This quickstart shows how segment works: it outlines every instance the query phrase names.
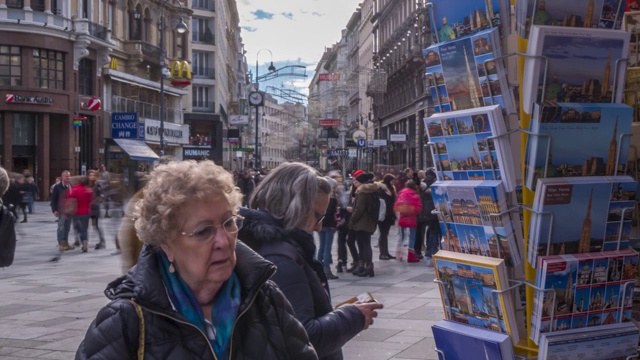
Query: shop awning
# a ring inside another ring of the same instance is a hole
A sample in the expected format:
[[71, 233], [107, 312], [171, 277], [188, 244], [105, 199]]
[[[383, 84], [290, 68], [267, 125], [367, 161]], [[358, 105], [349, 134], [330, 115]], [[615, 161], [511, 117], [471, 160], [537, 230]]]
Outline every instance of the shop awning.
[[132, 160], [143, 161], [154, 161], [159, 159], [159, 157], [145, 142], [141, 140], [125, 139], [114, 139], [118, 146], [127, 153]]

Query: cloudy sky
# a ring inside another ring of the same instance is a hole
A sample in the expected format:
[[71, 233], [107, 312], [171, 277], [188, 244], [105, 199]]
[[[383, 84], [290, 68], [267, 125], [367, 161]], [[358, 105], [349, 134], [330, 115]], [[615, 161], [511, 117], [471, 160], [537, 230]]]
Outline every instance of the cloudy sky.
[[[268, 49], [272, 52], [274, 64], [278, 68], [288, 65], [305, 65], [310, 69], [314, 69], [325, 48], [340, 40], [341, 33], [361, 0], [237, 0], [238, 9], [247, 58], [251, 71], [255, 72], [256, 55], [258, 51], [264, 48]], [[259, 74], [264, 74], [267, 69], [262, 66], [272, 60], [271, 56], [267, 50], [260, 52], [258, 61], [260, 65]], [[294, 79], [278, 78], [278, 84], [284, 81], [298, 83], [307, 81]], [[311, 76], [313, 72], [307, 71], [307, 75]]]

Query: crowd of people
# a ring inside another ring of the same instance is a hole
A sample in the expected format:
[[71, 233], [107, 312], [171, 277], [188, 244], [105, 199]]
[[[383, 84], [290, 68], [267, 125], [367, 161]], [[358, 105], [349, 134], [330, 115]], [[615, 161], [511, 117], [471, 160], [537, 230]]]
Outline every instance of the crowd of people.
[[[162, 158], [160, 164], [143, 180], [144, 186], [129, 199], [116, 240], [118, 249], [122, 249], [123, 276], [108, 284], [105, 294], [112, 301], [100, 311], [88, 330], [76, 354], [76, 359], [163, 357], [180, 358], [343, 359], [342, 346], [373, 323], [383, 305], [377, 301], [343, 304], [336, 308], [332, 305], [329, 281], [338, 278], [333, 272], [333, 243], [337, 233], [337, 273], [349, 272], [360, 277], [375, 277], [372, 247], [379, 247], [379, 260], [402, 259], [402, 245], [408, 246], [407, 262], [420, 262], [424, 257], [430, 266], [430, 258], [438, 249], [440, 232], [429, 187], [436, 179], [434, 170], [420, 171], [406, 170], [399, 174], [376, 174], [358, 170], [344, 178], [337, 170], [324, 174], [303, 163], [285, 163], [268, 172], [243, 171], [232, 174], [210, 161], [180, 161]], [[97, 250], [105, 248], [105, 238], [98, 224], [102, 213], [109, 214], [109, 173], [103, 168], [75, 178], [65, 170], [51, 189], [51, 210], [58, 222], [57, 240], [60, 253], [80, 247], [84, 253], [89, 249], [88, 229], [91, 223], [98, 234]], [[397, 222], [402, 240], [394, 255], [389, 252], [389, 231]], [[73, 245], [69, 240], [71, 224], [75, 230], [76, 241]], [[377, 244], [372, 244], [372, 234], [379, 232]], [[317, 231], [320, 240], [317, 248], [313, 236]], [[403, 240], [408, 227], [408, 240]]]

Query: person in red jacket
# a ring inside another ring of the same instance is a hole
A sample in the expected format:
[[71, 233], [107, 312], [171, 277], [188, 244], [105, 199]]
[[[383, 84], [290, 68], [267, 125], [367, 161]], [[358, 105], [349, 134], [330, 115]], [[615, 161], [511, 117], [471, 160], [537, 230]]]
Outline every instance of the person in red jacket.
[[398, 197], [394, 206], [394, 210], [399, 213], [398, 227], [400, 226], [400, 235], [399, 247], [404, 241], [405, 233], [405, 229], [409, 228], [409, 247], [407, 259], [408, 262], [420, 262], [419, 258], [415, 257], [414, 249], [417, 225], [417, 218], [422, 209], [422, 203], [418, 193], [419, 189], [418, 185], [413, 180], [409, 180], [405, 182], [405, 187], [399, 192]]
[[76, 232], [78, 233], [82, 244], [82, 252], [88, 252], [88, 228], [91, 211], [91, 206], [93, 199], [93, 190], [88, 186], [89, 182], [87, 177], [83, 176], [75, 187], [72, 188], [68, 198], [69, 200], [74, 199], [76, 202], [76, 211], [73, 217], [73, 221]]

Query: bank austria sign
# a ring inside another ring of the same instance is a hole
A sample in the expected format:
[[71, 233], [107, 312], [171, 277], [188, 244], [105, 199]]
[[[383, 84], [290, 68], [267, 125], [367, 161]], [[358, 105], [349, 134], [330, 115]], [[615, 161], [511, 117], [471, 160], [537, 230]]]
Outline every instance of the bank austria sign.
[[[164, 139], [165, 143], [180, 144], [184, 145], [189, 143], [189, 125], [172, 123], [165, 121], [164, 124]], [[160, 121], [155, 120], [145, 119], [144, 126], [144, 137], [145, 141], [158, 142], [160, 141]]]

